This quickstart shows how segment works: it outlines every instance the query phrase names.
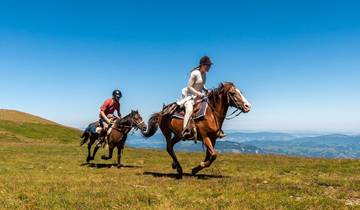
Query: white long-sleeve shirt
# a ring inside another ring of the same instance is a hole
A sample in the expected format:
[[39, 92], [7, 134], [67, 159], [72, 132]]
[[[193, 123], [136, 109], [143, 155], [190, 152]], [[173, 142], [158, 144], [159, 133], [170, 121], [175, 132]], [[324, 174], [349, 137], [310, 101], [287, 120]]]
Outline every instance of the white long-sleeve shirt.
[[188, 81], [187, 88], [187, 96], [191, 95], [200, 96], [202, 92], [204, 89], [206, 81], [206, 73], [201, 73], [199, 69], [197, 69], [192, 71], [190, 77]]
[[201, 95], [202, 91], [207, 89], [206, 88], [205, 86], [206, 80], [206, 73], [201, 73], [198, 68], [191, 72], [190, 78], [189, 78], [187, 87], [183, 88], [182, 91], [182, 96], [177, 102], [177, 104], [181, 106], [185, 104], [186, 102], [190, 100], [194, 100], [195, 97]]

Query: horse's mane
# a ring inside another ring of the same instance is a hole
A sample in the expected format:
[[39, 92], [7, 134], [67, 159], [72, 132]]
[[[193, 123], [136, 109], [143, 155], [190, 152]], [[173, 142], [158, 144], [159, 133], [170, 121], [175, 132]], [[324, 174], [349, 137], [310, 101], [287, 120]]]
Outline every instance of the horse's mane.
[[209, 97], [213, 98], [212, 97], [220, 95], [224, 90], [225, 85], [229, 85], [234, 86], [234, 83], [230, 82], [223, 82], [219, 84], [218, 87], [214, 88], [210, 91], [209, 96]]
[[117, 125], [120, 126], [118, 125], [123, 125], [129, 123], [130, 123], [130, 122], [133, 112], [131, 112], [124, 117], [118, 120]]

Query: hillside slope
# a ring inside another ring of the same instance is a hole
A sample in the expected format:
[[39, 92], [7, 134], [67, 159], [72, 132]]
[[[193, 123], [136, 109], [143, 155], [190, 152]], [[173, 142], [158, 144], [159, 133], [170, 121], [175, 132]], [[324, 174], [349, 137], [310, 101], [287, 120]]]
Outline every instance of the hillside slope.
[[0, 141], [25, 142], [64, 142], [71, 142], [79, 139], [80, 131], [76, 129], [70, 128], [42, 118], [29, 114], [22, 112], [11, 110], [0, 109]]
[[14, 110], [4, 109], [0, 109], [0, 121], [9, 121], [19, 123], [34, 123], [41, 124], [54, 125], [58, 125], [58, 124], [49, 120], [33, 115], [23, 112]]

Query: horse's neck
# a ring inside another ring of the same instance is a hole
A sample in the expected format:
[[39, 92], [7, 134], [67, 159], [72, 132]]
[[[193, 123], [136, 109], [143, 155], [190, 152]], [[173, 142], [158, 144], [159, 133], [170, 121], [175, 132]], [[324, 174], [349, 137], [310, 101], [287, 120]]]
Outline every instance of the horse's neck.
[[214, 116], [216, 117], [220, 128], [222, 127], [224, 120], [226, 116], [227, 110], [228, 112], [229, 105], [227, 103], [227, 98], [223, 95], [217, 95], [219, 96], [215, 96], [215, 99], [214, 108], [217, 114]]
[[[131, 126], [131, 118], [129, 116], [125, 116], [124, 118], [118, 120], [117, 124], [116, 122], [118, 128], [121, 128], [122, 125], [125, 126], [123, 125], [127, 126]], [[122, 132], [125, 136], [126, 135], [130, 132], [131, 128], [132, 127], [127, 127], [123, 130], [121, 130], [124, 132]], [[122, 131], [119, 130], [117, 131], [120, 132]]]
[[119, 123], [117, 123], [121, 126], [122, 125], [131, 126], [131, 118], [128, 114], [127, 116], [123, 117], [125, 118], [119, 119]]

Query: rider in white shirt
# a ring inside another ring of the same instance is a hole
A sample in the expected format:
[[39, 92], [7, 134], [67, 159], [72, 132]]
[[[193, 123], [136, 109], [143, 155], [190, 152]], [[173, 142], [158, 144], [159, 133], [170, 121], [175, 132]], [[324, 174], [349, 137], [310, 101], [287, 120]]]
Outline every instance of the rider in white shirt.
[[185, 108], [185, 114], [183, 124], [183, 133], [182, 131], [183, 138], [188, 138], [191, 133], [190, 128], [188, 128], [188, 126], [189, 120], [193, 112], [193, 108], [196, 99], [200, 99], [206, 95], [207, 90], [205, 87], [206, 79], [206, 75], [209, 70], [210, 70], [212, 63], [209, 57], [207, 56], [203, 56], [200, 60], [200, 65], [192, 70], [187, 86], [182, 91], [182, 95], [183, 99], [179, 103], [183, 104]]

